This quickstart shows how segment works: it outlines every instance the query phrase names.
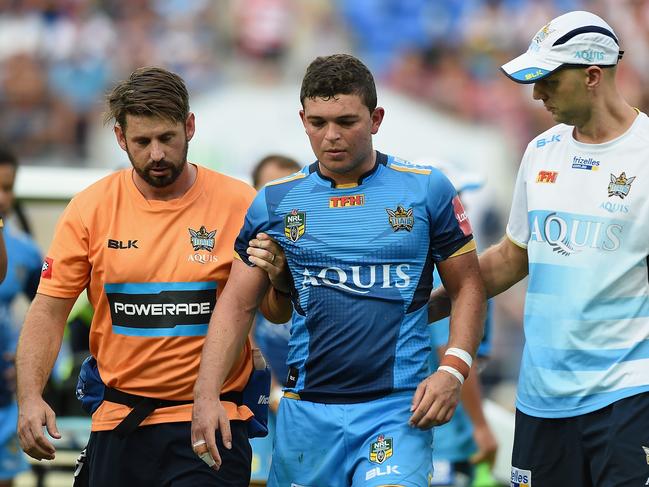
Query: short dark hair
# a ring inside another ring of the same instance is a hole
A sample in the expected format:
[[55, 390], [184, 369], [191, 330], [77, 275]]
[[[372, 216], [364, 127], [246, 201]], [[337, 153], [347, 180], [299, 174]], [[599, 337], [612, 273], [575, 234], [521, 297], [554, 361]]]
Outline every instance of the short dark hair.
[[11, 150], [7, 144], [0, 142], [0, 165], [9, 165], [17, 169], [18, 163], [18, 159], [15, 153]]
[[189, 98], [187, 89], [182, 78], [174, 73], [159, 67], [143, 67], [135, 70], [128, 79], [119, 82], [107, 96], [108, 109], [105, 118], [106, 123], [114, 119], [124, 130], [126, 126], [126, 115], [159, 117], [165, 119], [184, 123], [189, 113]]
[[356, 57], [346, 54], [334, 54], [334, 55], [318, 57], [308, 66], [302, 82], [300, 94], [300, 100], [303, 107], [305, 98], [313, 99], [317, 97], [329, 99], [342, 94], [357, 94], [372, 113], [377, 105], [377, 97], [374, 79], [368, 68]]
[[252, 173], [252, 177], [253, 187], [258, 187], [260, 174], [264, 167], [272, 163], [276, 164], [279, 168], [284, 169], [293, 170], [297, 173], [301, 168], [300, 164], [295, 160], [289, 157], [277, 154], [271, 154], [261, 159], [254, 167]]

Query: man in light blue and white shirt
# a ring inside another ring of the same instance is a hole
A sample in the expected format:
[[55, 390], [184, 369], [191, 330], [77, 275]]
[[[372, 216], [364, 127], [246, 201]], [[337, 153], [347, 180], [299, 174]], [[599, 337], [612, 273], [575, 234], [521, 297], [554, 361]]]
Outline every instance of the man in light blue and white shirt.
[[506, 238], [479, 257], [488, 297], [500, 293], [529, 274], [524, 320], [526, 341], [517, 396], [517, 413], [511, 486], [628, 486], [649, 484], [649, 196], [649, 118], [622, 99], [615, 82], [616, 66], [623, 52], [611, 27], [597, 16], [587, 12], [570, 12], [549, 22], [535, 35], [527, 52], [501, 67], [507, 76], [519, 83], [534, 83], [533, 98], [541, 101], [559, 124], [534, 139], [525, 150], [516, 184]]

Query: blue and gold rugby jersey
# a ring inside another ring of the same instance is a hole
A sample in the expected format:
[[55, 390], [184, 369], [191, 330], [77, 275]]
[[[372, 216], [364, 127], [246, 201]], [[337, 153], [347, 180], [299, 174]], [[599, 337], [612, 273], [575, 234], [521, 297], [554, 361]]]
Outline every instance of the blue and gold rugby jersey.
[[259, 193], [249, 209], [234, 249], [249, 266], [246, 251], [249, 241], [259, 232], [266, 232], [283, 246], [293, 281], [292, 295], [294, 306], [288, 361], [290, 368], [287, 390], [299, 394], [302, 399], [319, 402], [348, 403], [367, 401], [396, 391], [413, 390], [429, 373], [430, 336], [426, 325], [428, 297], [432, 288], [434, 263], [474, 248], [470, 226], [452, 184], [435, 168], [414, 165], [377, 152], [377, 162], [372, 170], [359, 179], [359, 184], [334, 187], [334, 182], [319, 172], [317, 162], [293, 175], [270, 183]]

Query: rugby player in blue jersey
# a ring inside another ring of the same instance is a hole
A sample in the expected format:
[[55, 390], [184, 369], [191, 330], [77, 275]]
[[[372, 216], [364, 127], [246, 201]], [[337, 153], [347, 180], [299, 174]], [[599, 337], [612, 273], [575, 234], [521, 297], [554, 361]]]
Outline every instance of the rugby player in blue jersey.
[[[14, 359], [19, 329], [12, 311], [13, 302], [21, 293], [31, 301], [35, 295], [39, 280], [42, 266], [42, 258], [36, 243], [25, 233], [9, 223], [0, 233], [4, 233], [4, 240], [9, 258], [5, 280], [0, 285], [0, 487], [12, 486], [12, 479], [19, 473], [28, 469], [27, 461], [20, 448], [16, 434], [16, 426], [18, 411], [15, 395], [15, 374]], [[18, 162], [15, 154], [6, 147], [0, 146], [0, 217], [5, 218], [11, 213], [14, 205], [14, 185]]]
[[[516, 421], [511, 478], [511, 486], [624, 486], [649, 485], [649, 243], [647, 232], [649, 217], [649, 193], [645, 190], [649, 175], [649, 118], [624, 100], [616, 84], [617, 65], [623, 54], [613, 29], [603, 19], [589, 12], [574, 11], [551, 20], [536, 33], [527, 52], [502, 66], [504, 73], [517, 83], [534, 83], [533, 98], [542, 101], [558, 124], [542, 134], [527, 145], [516, 183], [506, 238], [480, 256], [480, 265], [488, 295], [493, 297], [529, 275], [524, 315], [525, 342], [516, 400]], [[431, 298], [431, 319], [443, 315], [444, 301], [442, 293]]]
[[[369, 70], [355, 57], [343, 54], [316, 58], [308, 67], [302, 84], [300, 116], [317, 160], [295, 175], [265, 185], [251, 206], [234, 248], [241, 259], [233, 262], [230, 281], [219, 298], [209, 328], [195, 390], [192, 442], [205, 440], [218, 468], [221, 462], [215, 441], [215, 431], [229, 445], [229, 426], [218, 396], [222, 381], [245, 340], [262, 294], [268, 285], [268, 275], [247, 256], [248, 243], [262, 231], [278, 242], [285, 252], [291, 279], [290, 291], [294, 306], [285, 395], [280, 404], [269, 486], [427, 486], [432, 462], [432, 426], [447, 422], [453, 414], [483, 331], [485, 297], [470, 225], [452, 184], [436, 168], [416, 166], [373, 149], [372, 136], [378, 132], [385, 110], [377, 106], [375, 83]], [[453, 302], [449, 347], [437, 372], [430, 373], [428, 361], [431, 351], [426, 308], [436, 266]]]

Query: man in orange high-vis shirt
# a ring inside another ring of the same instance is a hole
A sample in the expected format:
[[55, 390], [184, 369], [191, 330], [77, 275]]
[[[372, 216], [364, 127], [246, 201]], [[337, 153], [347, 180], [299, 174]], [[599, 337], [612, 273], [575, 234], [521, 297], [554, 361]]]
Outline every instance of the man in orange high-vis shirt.
[[[251, 455], [246, 425], [253, 412], [241, 402], [241, 393], [253, 370], [250, 342], [244, 341], [221, 394], [234, 432], [230, 448], [222, 448], [229, 458], [226, 466], [218, 471], [210, 468], [191, 450], [190, 427], [194, 384], [198, 371], [200, 354], [212, 310], [228, 278], [234, 253], [233, 244], [255, 191], [243, 182], [187, 162], [187, 148], [195, 129], [195, 115], [189, 111], [188, 93], [181, 77], [160, 68], [140, 68], [115, 87], [108, 97], [108, 120], [114, 119], [116, 139], [134, 167], [113, 173], [75, 196], [61, 217], [43, 269], [38, 294], [29, 311], [22, 330], [17, 355], [19, 416], [18, 433], [23, 450], [36, 459], [54, 459], [55, 449], [43, 433], [43, 425], [52, 437], [59, 438], [53, 410], [42, 400], [42, 391], [59, 349], [66, 318], [78, 294], [86, 288], [95, 312], [90, 331], [90, 349], [106, 391], [92, 418], [92, 431], [80, 475], [75, 484], [97, 487], [121, 485], [155, 486], [170, 485], [249, 486]], [[271, 289], [264, 300], [268, 317], [286, 321], [290, 303]], [[146, 399], [149, 410], [134, 405]]]

